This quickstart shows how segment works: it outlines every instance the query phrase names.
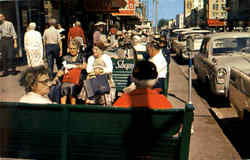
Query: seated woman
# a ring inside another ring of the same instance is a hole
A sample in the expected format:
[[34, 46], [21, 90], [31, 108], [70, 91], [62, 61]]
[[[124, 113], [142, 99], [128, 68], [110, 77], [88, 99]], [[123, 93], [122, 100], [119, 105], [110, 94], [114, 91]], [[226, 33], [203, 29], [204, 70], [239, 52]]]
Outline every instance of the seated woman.
[[152, 89], [153, 87], [156, 83], [158, 74], [156, 66], [151, 62], [142, 60], [143, 61], [138, 61], [135, 65], [134, 70], [133, 68], [132, 78], [135, 84], [136, 87], [137, 88], [129, 93], [124, 93], [121, 97], [117, 99], [113, 106], [118, 107], [128, 108], [131, 107], [148, 107], [152, 109], [163, 109], [172, 108], [172, 105], [165, 96], [159, 93], [156, 89]]
[[58, 71], [57, 75], [55, 79], [55, 80], [63, 76], [62, 80], [61, 93], [61, 104], [66, 104], [67, 100], [67, 97], [69, 97], [71, 105], [72, 104], [76, 104], [76, 98], [80, 92], [82, 88], [84, 76], [84, 69], [86, 69], [86, 61], [83, 55], [80, 51], [80, 44], [78, 40], [74, 39], [73, 39], [69, 42], [69, 46], [68, 51], [70, 54], [63, 57], [63, 69]]
[[104, 48], [106, 48], [103, 42], [99, 41], [100, 42], [95, 43], [93, 47], [93, 55], [89, 57], [87, 64], [87, 69], [88, 77], [90, 77], [92, 75], [96, 75], [107, 74], [108, 76], [108, 80], [111, 90], [109, 94], [105, 94], [100, 96], [96, 96], [94, 102], [87, 99], [87, 102], [85, 103], [92, 103], [104, 105], [111, 105], [113, 100], [114, 100], [115, 94], [115, 89], [114, 84], [112, 78], [113, 65], [110, 56], [107, 55], [102, 52], [106, 49]]
[[43, 66], [39, 66], [35, 67], [31, 67], [24, 71], [19, 81], [21, 87], [22, 85], [25, 89], [26, 94], [22, 97], [20, 98], [19, 102], [26, 103], [45, 104], [50, 104], [52, 103], [48, 97], [47, 97], [49, 92], [51, 83], [48, 75], [49, 71]]

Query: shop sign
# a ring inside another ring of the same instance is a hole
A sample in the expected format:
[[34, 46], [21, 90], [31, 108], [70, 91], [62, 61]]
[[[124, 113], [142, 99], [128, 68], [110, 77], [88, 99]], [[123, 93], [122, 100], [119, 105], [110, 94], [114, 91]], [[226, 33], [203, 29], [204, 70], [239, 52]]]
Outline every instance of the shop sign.
[[115, 12], [111, 14], [114, 16], [135, 16], [135, 0], [126, 0], [127, 4], [124, 8], [119, 9], [119, 12]]
[[222, 21], [218, 19], [208, 19], [207, 22], [208, 26], [224, 26], [225, 25], [225, 21]]

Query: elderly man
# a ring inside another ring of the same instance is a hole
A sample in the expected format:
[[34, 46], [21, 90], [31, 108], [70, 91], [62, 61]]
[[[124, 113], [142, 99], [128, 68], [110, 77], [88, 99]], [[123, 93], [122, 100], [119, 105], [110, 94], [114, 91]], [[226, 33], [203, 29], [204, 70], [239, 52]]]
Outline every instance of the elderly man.
[[[1, 75], [2, 77], [7, 76], [10, 74], [16, 75], [18, 73], [16, 70], [15, 61], [14, 63], [15, 57], [16, 57], [14, 51], [13, 53], [13, 48], [17, 48], [17, 38], [15, 30], [13, 24], [5, 19], [5, 15], [1, 13], [0, 14], [0, 52], [2, 53], [3, 67], [3, 74]], [[10, 67], [11, 71], [9, 73], [9, 69]]]
[[49, 70], [50, 73], [49, 74], [50, 78], [53, 79], [54, 63], [54, 59], [56, 59], [56, 63], [58, 71], [60, 69], [62, 65], [61, 61], [62, 51], [62, 44], [60, 34], [55, 27], [56, 25], [56, 19], [53, 18], [49, 20], [50, 27], [44, 31], [44, 33], [43, 37], [46, 53]]
[[141, 60], [143, 61], [138, 61], [135, 65], [134, 69], [132, 74], [134, 83], [135, 83], [136, 89], [132, 91], [129, 93], [124, 93], [121, 97], [117, 99], [113, 106], [118, 107], [128, 108], [131, 107], [148, 107], [152, 109], [163, 109], [172, 108], [172, 105], [164, 95], [160, 94], [157, 90], [153, 89], [153, 87], [157, 81], [157, 77], [158, 75], [156, 67], [152, 62]]

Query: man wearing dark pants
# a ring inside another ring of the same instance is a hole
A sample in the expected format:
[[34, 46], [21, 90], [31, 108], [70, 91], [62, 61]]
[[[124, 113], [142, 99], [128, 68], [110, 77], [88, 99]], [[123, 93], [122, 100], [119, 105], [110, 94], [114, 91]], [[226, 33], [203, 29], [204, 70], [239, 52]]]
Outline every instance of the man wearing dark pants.
[[60, 36], [60, 34], [56, 29], [55, 27], [56, 23], [56, 19], [53, 18], [49, 20], [50, 27], [44, 31], [44, 33], [43, 38], [46, 52], [47, 62], [48, 62], [49, 74], [50, 78], [53, 79], [54, 63], [54, 59], [56, 59], [57, 70], [61, 69], [62, 63], [61, 64], [62, 48], [62, 44]]
[[[17, 44], [16, 37], [17, 39], [16, 33], [14, 27], [12, 23], [6, 20], [4, 14], [0, 13], [0, 52], [2, 53], [2, 57], [3, 75], [2, 73], [1, 77], [7, 76], [10, 74], [16, 75], [18, 72], [16, 71], [15, 60], [16, 55], [15, 54], [13, 49], [16, 48], [17, 48]], [[9, 67], [12, 70], [10, 71], [9, 72]]]

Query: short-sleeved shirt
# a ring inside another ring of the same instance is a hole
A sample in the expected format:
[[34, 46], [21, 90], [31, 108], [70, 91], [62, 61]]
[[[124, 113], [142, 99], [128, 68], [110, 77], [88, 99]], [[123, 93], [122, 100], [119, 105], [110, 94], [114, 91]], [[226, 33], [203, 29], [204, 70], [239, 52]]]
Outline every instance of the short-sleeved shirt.
[[129, 93], [124, 93], [121, 97], [117, 99], [113, 106], [118, 107], [126, 108], [133, 107], [148, 107], [152, 109], [165, 109], [172, 108], [172, 105], [164, 95], [158, 93], [156, 90], [147, 88], [138, 88], [133, 91]]
[[150, 61], [156, 65], [157, 70], [158, 74], [158, 78], [166, 78], [167, 70], [167, 62], [165, 58], [162, 53], [162, 50], [160, 50], [160, 52], [153, 57], [150, 57], [149, 60]]
[[12, 23], [8, 21], [4, 21], [1, 25], [0, 23], [0, 39], [3, 37], [7, 37], [11, 38], [16, 39], [17, 37], [15, 30], [15, 29]]
[[45, 40], [46, 44], [58, 44], [58, 42], [61, 38], [60, 34], [57, 29], [53, 26], [50, 26], [49, 28], [44, 31], [43, 38]]

